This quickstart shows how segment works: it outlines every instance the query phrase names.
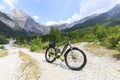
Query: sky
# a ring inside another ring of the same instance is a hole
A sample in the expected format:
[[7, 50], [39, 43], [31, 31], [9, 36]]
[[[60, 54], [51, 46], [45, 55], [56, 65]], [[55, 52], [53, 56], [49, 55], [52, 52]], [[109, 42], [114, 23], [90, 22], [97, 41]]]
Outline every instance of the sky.
[[116, 5], [116, 4], [120, 3], [120, 0], [0, 0], [0, 11], [8, 13], [12, 10], [15, 9], [19, 9], [25, 12], [29, 15], [35, 20], [40, 23], [48, 25], [55, 24], [70, 23], [81, 19], [92, 14], [97, 14], [102, 13], [110, 9]]

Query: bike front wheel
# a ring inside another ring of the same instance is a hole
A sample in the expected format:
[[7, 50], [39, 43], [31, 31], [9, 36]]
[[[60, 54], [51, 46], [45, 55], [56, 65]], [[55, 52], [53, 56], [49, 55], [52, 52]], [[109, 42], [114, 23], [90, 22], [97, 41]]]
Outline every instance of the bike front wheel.
[[65, 54], [65, 62], [68, 67], [73, 70], [80, 70], [86, 65], [87, 59], [85, 53], [81, 50], [75, 47], [71, 48], [73, 49], [68, 49]]

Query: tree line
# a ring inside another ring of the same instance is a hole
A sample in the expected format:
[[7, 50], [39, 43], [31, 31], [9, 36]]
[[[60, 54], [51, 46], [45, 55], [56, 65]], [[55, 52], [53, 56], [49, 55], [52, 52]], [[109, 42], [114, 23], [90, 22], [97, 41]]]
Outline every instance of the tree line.
[[[84, 42], [100, 42], [100, 45], [102, 45], [110, 49], [116, 49], [120, 51], [120, 25], [118, 25], [111, 27], [105, 27], [102, 25], [97, 24], [94, 26], [89, 28], [76, 30], [71, 32], [69, 32], [69, 34], [71, 37], [73, 43]], [[31, 49], [30, 47], [31, 51], [34, 51], [42, 49], [46, 49], [49, 43], [49, 42], [57, 40], [59, 44], [59, 45], [63, 45], [64, 43], [68, 38], [68, 35], [67, 37], [66, 32], [58, 30], [58, 29], [51, 27], [50, 32], [49, 34], [42, 36], [19, 36], [13, 37], [16, 39], [16, 43], [20, 45], [25, 44], [26, 44], [30, 45]], [[0, 44], [7, 43], [8, 41], [6, 37], [2, 34], [1, 36], [0, 34]]]

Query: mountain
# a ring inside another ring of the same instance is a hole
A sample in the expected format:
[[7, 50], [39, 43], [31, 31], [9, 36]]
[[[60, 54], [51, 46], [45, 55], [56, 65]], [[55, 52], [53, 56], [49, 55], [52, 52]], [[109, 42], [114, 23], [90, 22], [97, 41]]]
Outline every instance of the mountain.
[[8, 16], [6, 16], [8, 15], [2, 12], [0, 12], [0, 33], [5, 34], [14, 35], [18, 34], [16, 35], [23, 35], [21, 34], [26, 35], [27, 33], [27, 32], [20, 28], [20, 26], [16, 23]]
[[108, 13], [111, 17], [118, 18], [119, 17], [120, 19], [120, 4], [117, 4], [116, 6], [107, 12], [107, 15]]
[[93, 14], [91, 15], [86, 17], [80, 20], [73, 22], [72, 25], [79, 24], [81, 24], [90, 19], [97, 17], [99, 14]]
[[56, 28], [60, 30], [68, 28], [72, 25], [71, 24], [65, 23], [61, 24], [54, 24], [50, 26], [47, 27], [52, 27]]
[[25, 35], [27, 34], [23, 31], [25, 30], [15, 30], [10, 27], [1, 21], [0, 22], [0, 34], [4, 34], [13, 36], [20, 35]]
[[[6, 29], [7, 30], [9, 28], [13, 29], [9, 31], [14, 31], [20, 32], [20, 35], [22, 32], [22, 35], [44, 35], [49, 33], [50, 27], [51, 26], [46, 26], [36, 22], [32, 19], [29, 15], [22, 11], [17, 9], [13, 9], [15, 10], [12, 10], [12, 12], [8, 14], [1, 12], [0, 13], [0, 19], [1, 23], [0, 28], [2, 24], [2, 29], [3, 27], [3, 23], [4, 25], [4, 30]], [[2, 30], [1, 28], [0, 32], [6, 32], [7, 34], [7, 31], [3, 31]], [[14, 32], [10, 32], [12, 33]]]
[[19, 30], [20, 28], [20, 26], [13, 21], [9, 16], [6, 16], [8, 15], [2, 12], [0, 12], [0, 21], [7, 25], [13, 29], [15, 29]]
[[119, 25], [120, 23], [120, 4], [117, 4], [117, 5], [108, 11], [104, 13], [91, 17], [85, 20], [85, 17], [83, 20], [85, 21], [81, 22], [81, 20], [77, 22], [78, 23], [73, 26], [73, 27], [65, 29], [64, 31], [71, 31], [81, 29], [95, 26], [96, 24], [100, 24], [104, 26], [110, 27], [115, 25]]
[[21, 28], [28, 32], [31, 32], [35, 34], [42, 35], [46, 34], [48, 32], [46, 31], [45, 31], [47, 27], [39, 24], [40, 23], [35, 22], [31, 17], [24, 12], [20, 10], [16, 9], [15, 9], [10, 13], [7, 15], [15, 22], [20, 25]]
[[[44, 35], [49, 33], [51, 26], [46, 26], [33, 20], [31, 16], [30, 16], [24, 12], [20, 10], [16, 9], [12, 10], [11, 13], [7, 14], [6, 14], [2, 12], [0, 12], [0, 33], [4, 32], [8, 33], [7, 32], [11, 31], [11, 33], [15, 33], [25, 35]], [[70, 31], [86, 28], [87, 28], [97, 25], [95, 24], [99, 24], [109, 27], [107, 26], [111, 27], [109, 26], [119, 25], [120, 23], [120, 4], [117, 4], [117, 5], [108, 11], [104, 13], [100, 14], [94, 14], [90, 16], [88, 16], [80, 20], [74, 22], [70, 24], [65, 23], [63, 24], [58, 24], [60, 25], [56, 24], [52, 25], [52, 27], [57, 28], [60, 30], [67, 31], [67, 32]], [[7, 31], [8, 30], [10, 31]]]

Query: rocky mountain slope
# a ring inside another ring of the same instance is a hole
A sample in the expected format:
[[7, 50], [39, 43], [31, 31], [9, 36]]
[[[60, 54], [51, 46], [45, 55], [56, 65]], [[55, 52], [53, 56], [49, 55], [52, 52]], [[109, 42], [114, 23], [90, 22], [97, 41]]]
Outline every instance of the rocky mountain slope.
[[109, 27], [113, 26], [118, 25], [120, 24], [120, 4], [117, 4], [117, 5], [108, 11], [107, 12], [91, 17], [93, 16], [89, 16], [85, 21], [85, 18], [82, 20], [84, 20], [82, 23], [81, 20], [77, 22], [74, 26], [65, 30], [66, 31], [71, 31], [81, 29], [95, 26], [96, 24], [100, 24], [104, 26], [109, 26]]
[[1, 21], [12, 28], [13, 29], [19, 29], [21, 27], [16, 23], [8, 16], [7, 15], [7, 14], [0, 12], [0, 21]]
[[47, 31], [45, 31], [47, 27], [45, 26], [39, 25], [39, 23], [35, 22], [29, 15], [22, 11], [17, 9], [15, 9], [9, 14], [8, 14], [11, 19], [15, 22], [20, 25], [20, 27], [28, 32], [31, 32], [37, 34], [42, 35], [47, 33]]

